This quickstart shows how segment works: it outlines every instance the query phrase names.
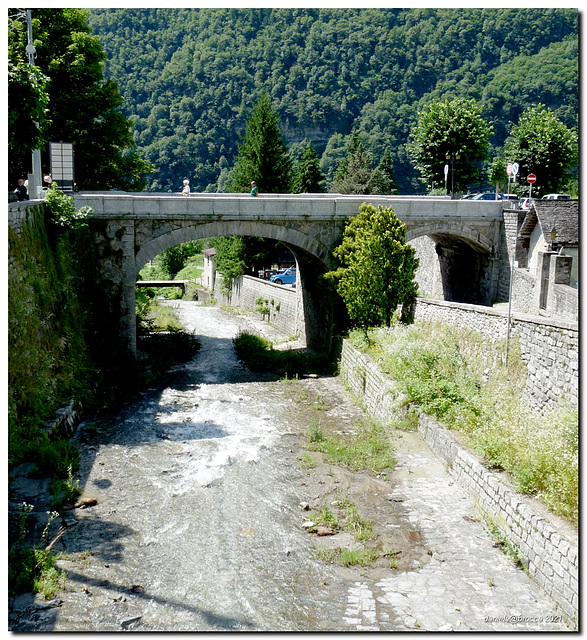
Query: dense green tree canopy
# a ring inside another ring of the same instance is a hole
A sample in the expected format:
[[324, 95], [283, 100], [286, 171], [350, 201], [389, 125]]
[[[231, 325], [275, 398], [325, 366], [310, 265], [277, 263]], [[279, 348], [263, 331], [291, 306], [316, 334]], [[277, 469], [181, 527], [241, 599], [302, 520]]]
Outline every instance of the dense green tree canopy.
[[[418, 122], [413, 132], [413, 142], [409, 149], [416, 164], [427, 184], [441, 186], [447, 177], [447, 189], [451, 191], [459, 191], [479, 178], [479, 169], [476, 163], [486, 158], [491, 126], [483, 119], [480, 106], [473, 100], [454, 98], [453, 100], [441, 102], [434, 100], [424, 109], [419, 114]], [[445, 174], [445, 168], [448, 164], [449, 173]]]
[[[123, 103], [115, 81], [103, 79], [103, 65], [105, 54], [98, 36], [92, 34], [87, 23], [89, 12], [79, 9], [40, 9], [32, 9], [33, 38], [36, 51], [36, 68], [51, 80], [45, 85], [48, 98], [46, 116], [41, 123], [40, 135], [45, 142], [63, 141], [75, 143], [75, 176], [78, 187], [86, 189], [139, 188], [144, 181], [139, 173], [150, 171], [150, 167], [132, 151], [133, 141], [130, 121], [125, 118], [119, 108]], [[13, 64], [22, 67], [27, 59], [25, 49], [27, 42], [26, 24], [20, 21], [9, 30], [9, 58]], [[43, 170], [49, 171], [49, 159], [47, 153], [42, 153]], [[26, 174], [31, 170], [23, 159], [19, 172]], [[12, 146], [9, 151], [19, 157], [18, 150]], [[9, 16], [18, 11], [9, 9]], [[16, 135], [12, 131], [9, 141]], [[21, 135], [28, 134], [26, 129]]]
[[506, 142], [506, 156], [520, 165], [521, 184], [526, 187], [524, 178], [532, 172], [538, 178], [532, 192], [543, 194], [565, 190], [569, 177], [569, 169], [576, 164], [578, 151], [576, 132], [565, 126], [550, 110], [541, 105], [526, 109], [517, 124], [513, 126], [511, 135]]
[[148, 187], [153, 190], [176, 190], [186, 176], [195, 190], [226, 188], [227, 173], [234, 164], [239, 136], [243, 135], [251, 109], [264, 91], [269, 95], [288, 145], [312, 139], [328, 188], [345, 150], [349, 131], [359, 131], [376, 167], [389, 149], [399, 194], [422, 192], [420, 177], [405, 149], [418, 112], [434, 98], [441, 102], [457, 97], [476, 100], [482, 107], [484, 119], [494, 127], [493, 148], [501, 148], [506, 137], [508, 120], [515, 122], [529, 103], [544, 103], [570, 128], [578, 125], [578, 10], [569, 9], [477, 9], [455, 8], [427, 9], [92, 9], [89, 22], [107, 52], [106, 76], [118, 82], [125, 100], [122, 111], [133, 121], [136, 146], [157, 167]]
[[40, 127], [45, 124], [47, 106], [49, 99], [46, 88], [49, 80], [38, 68], [22, 62], [13, 63], [9, 59], [8, 78], [8, 105], [9, 183], [13, 186], [20, 177], [24, 179], [31, 168], [31, 157], [32, 151], [39, 148], [44, 142]]
[[351, 218], [346, 223], [341, 243], [333, 252], [342, 266], [326, 275], [336, 282], [337, 290], [345, 302], [352, 324], [360, 327], [389, 326], [394, 312], [400, 304], [409, 303], [416, 294], [417, 287], [414, 278], [418, 263], [414, 249], [405, 242], [406, 227], [396, 216], [391, 207], [385, 209], [380, 206], [376, 209], [372, 204], [362, 204], [358, 215]]

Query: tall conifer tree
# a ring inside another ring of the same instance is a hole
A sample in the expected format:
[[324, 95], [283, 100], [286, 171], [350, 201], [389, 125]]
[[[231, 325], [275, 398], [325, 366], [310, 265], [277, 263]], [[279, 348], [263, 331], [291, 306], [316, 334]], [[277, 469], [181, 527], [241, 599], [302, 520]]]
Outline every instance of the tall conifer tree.
[[242, 192], [249, 191], [251, 181], [255, 181], [261, 193], [289, 193], [291, 185], [291, 160], [280, 128], [277, 114], [273, 111], [268, 93], [263, 93], [253, 109], [252, 114], [247, 124], [247, 129], [244, 137], [238, 147], [239, 151], [234, 167], [229, 188], [229, 192]]
[[316, 156], [312, 141], [309, 141], [299, 163], [296, 176], [293, 185], [293, 193], [322, 193], [324, 189], [321, 184], [325, 178], [320, 169], [318, 158]]

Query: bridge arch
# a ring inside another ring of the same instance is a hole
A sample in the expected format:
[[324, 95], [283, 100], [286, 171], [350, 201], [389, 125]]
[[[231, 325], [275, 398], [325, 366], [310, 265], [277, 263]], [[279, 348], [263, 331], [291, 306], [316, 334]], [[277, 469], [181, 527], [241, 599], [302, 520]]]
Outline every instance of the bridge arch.
[[498, 268], [494, 243], [481, 235], [479, 231], [463, 225], [453, 230], [450, 225], [434, 225], [422, 226], [410, 229], [406, 235], [406, 239], [416, 250], [420, 263], [416, 276], [420, 292], [435, 298], [456, 302], [485, 305], [491, 305], [494, 299], [498, 273]]
[[263, 237], [281, 241], [292, 249], [300, 268], [299, 298], [312, 312], [303, 311], [307, 322], [311, 313], [320, 318], [310, 335], [315, 342], [308, 345], [316, 347], [332, 327], [332, 313], [325, 309], [334, 298], [323, 291], [320, 275], [330, 267], [330, 251], [348, 217], [356, 215], [364, 201], [385, 207], [392, 206], [396, 215], [407, 225], [407, 240], [414, 243], [429, 243], [428, 251], [437, 271], [438, 290], [433, 297], [491, 305], [497, 290], [497, 257], [504, 254], [502, 203], [489, 201], [460, 201], [443, 198], [402, 196], [345, 196], [338, 194], [268, 194], [255, 198], [242, 194], [194, 194], [189, 198], [168, 194], [106, 192], [88, 192], [75, 194], [76, 207], [88, 206], [94, 211], [90, 216], [99, 255], [101, 277], [109, 294], [113, 313], [118, 315], [122, 335], [127, 339], [131, 351], [136, 352], [135, 313], [135, 287], [137, 274], [144, 265], [157, 254], [181, 243], [208, 237], [232, 235]]
[[162, 229], [158, 234], [152, 232], [153, 239], [142, 244], [135, 257], [135, 278], [146, 263], [160, 253], [170, 248], [189, 241], [220, 236], [246, 236], [261, 237], [280, 241], [290, 246], [296, 247], [324, 264], [325, 270], [330, 267], [329, 249], [326, 245], [310, 235], [290, 227], [258, 221], [213, 221], [213, 222], [184, 226], [172, 230]]

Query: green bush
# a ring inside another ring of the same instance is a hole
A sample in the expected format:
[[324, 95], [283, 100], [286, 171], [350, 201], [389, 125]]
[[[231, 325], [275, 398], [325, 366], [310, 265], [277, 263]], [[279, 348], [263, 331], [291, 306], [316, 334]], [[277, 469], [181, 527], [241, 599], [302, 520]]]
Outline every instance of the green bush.
[[298, 351], [288, 350], [282, 351], [274, 349], [270, 341], [249, 332], [242, 332], [232, 340], [238, 357], [250, 370], [256, 372], [267, 372], [282, 376], [294, 377], [309, 373], [323, 373], [332, 371], [333, 365], [327, 355], [305, 351]]

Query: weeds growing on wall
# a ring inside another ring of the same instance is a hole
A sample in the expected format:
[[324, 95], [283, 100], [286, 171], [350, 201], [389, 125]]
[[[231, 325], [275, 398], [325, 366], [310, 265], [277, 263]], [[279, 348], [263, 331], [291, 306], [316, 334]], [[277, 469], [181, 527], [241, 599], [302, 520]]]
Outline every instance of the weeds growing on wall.
[[507, 368], [503, 363], [504, 342], [491, 343], [474, 331], [431, 322], [418, 322], [409, 326], [398, 324], [392, 327], [371, 330], [367, 342], [360, 330], [352, 334], [350, 339], [358, 347], [371, 352], [382, 370], [394, 380], [405, 395], [406, 403], [438, 418], [449, 428], [458, 430], [466, 435], [468, 443], [483, 455], [488, 465], [509, 471], [521, 491], [539, 496], [554, 512], [576, 522], [578, 516], [578, 412], [562, 407], [542, 415], [528, 408], [522, 400], [526, 371], [516, 344], [511, 345]]
[[9, 465], [32, 459], [49, 472], [63, 473], [63, 454], [70, 455], [66, 445], [48, 437], [42, 428], [43, 423], [52, 417], [56, 409], [67, 404], [74, 398], [89, 403], [95, 395], [97, 379], [96, 369], [86, 342], [87, 320], [88, 311], [81, 292], [76, 271], [85, 253], [80, 236], [70, 232], [59, 233], [50, 239], [42, 222], [42, 213], [36, 225], [25, 225], [20, 235], [9, 230], [10, 280], [8, 318], [9, 334]]

